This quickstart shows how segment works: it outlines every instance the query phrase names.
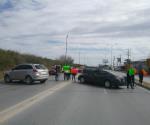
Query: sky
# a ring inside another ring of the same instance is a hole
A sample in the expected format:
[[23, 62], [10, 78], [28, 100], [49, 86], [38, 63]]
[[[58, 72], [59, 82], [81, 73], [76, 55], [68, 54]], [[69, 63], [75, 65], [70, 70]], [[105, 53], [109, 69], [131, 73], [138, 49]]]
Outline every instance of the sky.
[[22, 53], [26, 53], [49, 58], [56, 59], [65, 54], [65, 47], [66, 37], [68, 33], [68, 51], [67, 55], [71, 56], [75, 61], [75, 63], [78, 63], [90, 65], [97, 65], [102, 63], [105, 58], [109, 60], [110, 64], [111, 56], [112, 51], [112, 57], [122, 57], [122, 61], [127, 58], [128, 49], [130, 49], [131, 55], [131, 59], [134, 60], [147, 59], [150, 55], [150, 0], [73, 0], [6, 0], [0, 0], [0, 48], [14, 50]]

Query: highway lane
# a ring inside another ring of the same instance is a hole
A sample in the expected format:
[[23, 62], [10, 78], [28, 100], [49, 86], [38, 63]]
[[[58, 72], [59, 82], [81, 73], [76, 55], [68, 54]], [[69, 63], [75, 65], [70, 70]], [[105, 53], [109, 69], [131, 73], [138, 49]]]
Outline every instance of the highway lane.
[[[61, 81], [55, 82], [57, 81], [55, 81], [53, 76], [51, 76], [47, 82], [43, 84], [40, 83], [36, 83], [31, 85], [27, 85], [24, 83], [16, 82], [7, 84], [1, 81], [0, 84], [0, 111], [1, 111], [22, 101], [39, 93], [48, 89], [56, 85], [61, 83]], [[61, 79], [59, 80], [62, 80], [62, 76]]]
[[123, 87], [119, 89], [106, 89], [102, 87], [89, 85], [85, 84], [71, 83], [70, 84], [50, 95], [44, 99], [37, 103], [33, 105], [24, 111], [19, 113], [6, 121], [1, 125], [143, 125], [150, 125], [150, 92], [144, 89], [137, 86], [134, 90]]

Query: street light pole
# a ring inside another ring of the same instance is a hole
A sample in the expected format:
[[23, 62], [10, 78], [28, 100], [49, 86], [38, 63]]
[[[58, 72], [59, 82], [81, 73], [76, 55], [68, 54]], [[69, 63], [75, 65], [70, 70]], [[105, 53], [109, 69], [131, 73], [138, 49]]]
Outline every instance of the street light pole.
[[67, 49], [68, 45], [68, 38], [69, 32], [66, 36], [66, 45], [65, 58], [65, 65], [67, 62], [67, 53], [68, 47]]
[[112, 67], [112, 44], [111, 46], [111, 69]]
[[79, 66], [80, 64], [80, 50], [79, 52]]

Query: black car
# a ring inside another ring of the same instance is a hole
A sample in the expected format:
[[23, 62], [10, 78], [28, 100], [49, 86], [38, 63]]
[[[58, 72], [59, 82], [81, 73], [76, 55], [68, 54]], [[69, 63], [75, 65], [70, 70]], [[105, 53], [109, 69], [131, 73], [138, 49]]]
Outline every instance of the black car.
[[86, 67], [83, 71], [83, 73], [78, 76], [78, 80], [82, 83], [93, 83], [104, 86], [107, 88], [110, 88], [114, 86], [114, 87], [119, 88], [117, 87], [121, 86], [125, 85], [126, 81], [124, 76], [120, 77], [119, 77], [112, 73], [108, 71], [105, 71], [101, 69], [99, 69], [95, 67]]

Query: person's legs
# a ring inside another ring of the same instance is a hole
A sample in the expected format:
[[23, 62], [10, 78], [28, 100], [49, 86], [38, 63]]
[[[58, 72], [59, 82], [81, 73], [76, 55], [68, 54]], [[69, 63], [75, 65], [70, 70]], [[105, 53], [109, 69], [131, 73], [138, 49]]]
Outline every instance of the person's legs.
[[141, 85], [143, 82], [143, 74], [141, 77]]
[[135, 85], [135, 74], [133, 77], [134, 87]]
[[66, 73], [66, 78], [68, 81], [68, 73]]
[[72, 82], [74, 79], [74, 74], [72, 74]]
[[131, 75], [130, 77], [129, 75], [129, 84], [131, 88], [133, 88], [132, 79]]
[[72, 74], [68, 73], [68, 80], [70, 80], [70, 75]]
[[139, 81], [141, 85], [142, 83], [142, 76], [143, 75], [139, 74]]
[[131, 87], [133, 90], [134, 86], [134, 75], [130, 76], [131, 78]]
[[73, 78], [74, 82], [76, 81], [75, 78], [75, 74], [73, 74]]
[[57, 81], [57, 73], [55, 76], [55, 81]]
[[67, 80], [67, 73], [64, 73], [64, 80]]
[[64, 81], [65, 79], [65, 72], [64, 74]]
[[139, 74], [139, 83], [141, 83], [141, 74]]
[[141, 73], [140, 80], [141, 86], [143, 82], [143, 75]]
[[129, 88], [129, 80], [127, 80], [127, 88]]
[[133, 74], [132, 79], [133, 87], [135, 87], [135, 79]]
[[127, 76], [127, 88], [129, 88], [130, 83], [131, 79], [130, 81], [130, 76]]

